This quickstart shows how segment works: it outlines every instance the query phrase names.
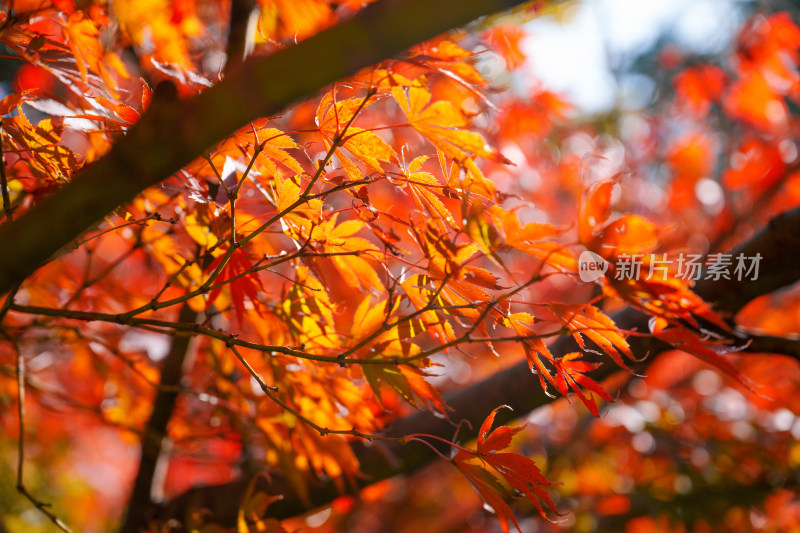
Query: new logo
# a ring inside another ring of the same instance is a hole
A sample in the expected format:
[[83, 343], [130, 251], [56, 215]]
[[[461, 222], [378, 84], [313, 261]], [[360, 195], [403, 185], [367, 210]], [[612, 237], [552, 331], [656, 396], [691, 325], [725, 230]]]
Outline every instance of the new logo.
[[609, 266], [607, 261], [596, 253], [586, 250], [581, 253], [578, 260], [579, 266], [578, 274], [580, 279], [584, 282], [592, 282], [604, 276]]

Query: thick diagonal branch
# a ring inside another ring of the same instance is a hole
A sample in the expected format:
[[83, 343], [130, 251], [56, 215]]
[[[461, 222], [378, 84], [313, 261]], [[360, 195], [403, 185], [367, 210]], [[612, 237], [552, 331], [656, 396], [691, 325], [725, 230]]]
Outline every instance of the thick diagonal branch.
[[166, 97], [156, 98], [141, 120], [102, 158], [78, 174], [71, 183], [45, 199], [14, 223], [0, 225], [0, 240], [4, 247], [0, 260], [0, 295], [23, 280], [62, 248], [99, 222], [102, 218], [146, 188], [169, 177], [217, 142], [254, 119], [275, 114], [330, 84], [448, 30], [465, 25], [479, 17], [520, 4], [522, 0], [382, 0], [365, 8], [349, 19], [300, 43], [268, 56], [246, 61], [218, 84], [189, 100], [179, 101]]
[[[761, 268], [757, 279], [738, 281], [700, 281], [694, 289], [702, 298], [714, 303], [719, 311], [733, 315], [754, 298], [800, 281], [800, 270], [792, 260], [800, 255], [800, 207], [775, 217], [767, 226], [731, 254], [752, 257], [757, 253], [761, 255]], [[497, 406], [506, 404], [512, 408], [498, 411], [495, 421], [499, 424], [506, 423], [554, 400], [542, 392], [538, 377], [531, 373], [526, 362], [521, 362], [476, 384], [448, 395], [445, 400], [453, 409], [451, 420], [469, 420], [473, 429], [463, 428], [459, 434], [462, 439], [474, 438], [483, 418]], [[354, 447], [366, 477], [359, 482], [366, 485], [420, 468], [437, 457], [425, 446], [376, 443], [370, 447], [357, 442]], [[164, 510], [164, 516], [181, 517], [191, 508], [209, 508], [220, 523], [231, 524], [235, 519], [239, 498], [246, 488], [248, 480], [243, 479], [228, 484], [195, 488], [175, 499]], [[387, 432], [391, 437], [423, 433], [450, 439], [455, 429], [450, 423], [427, 412], [421, 412], [395, 422]], [[285, 497], [271, 506], [268, 511], [274, 517], [290, 517], [309, 510], [279, 475], [273, 475], [271, 483], [262, 482], [262, 488], [272, 494], [281, 494]], [[632, 308], [613, 315], [614, 321], [621, 329], [648, 331], [648, 317]], [[653, 355], [670, 347], [651, 337], [629, 337], [632, 351], [640, 356], [647, 354]], [[319, 483], [309, 492], [312, 507], [326, 504], [340, 495], [332, 483]], [[788, 341], [759, 337], [752, 344], [765, 351], [789, 347], [792, 356], [798, 353], [798, 347]], [[562, 337], [549, 348], [556, 357], [580, 349], [571, 337]], [[615, 365], [605, 363], [590, 376], [599, 381], [620, 370]], [[634, 368], [643, 373], [652, 356]]]

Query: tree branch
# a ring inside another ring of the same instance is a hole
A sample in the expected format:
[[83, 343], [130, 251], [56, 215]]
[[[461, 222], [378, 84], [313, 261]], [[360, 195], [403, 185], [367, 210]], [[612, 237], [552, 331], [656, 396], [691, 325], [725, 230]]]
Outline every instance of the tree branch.
[[[147, 524], [148, 514], [153, 508], [153, 502], [151, 497], [157, 464], [162, 451], [162, 446], [167, 434], [167, 427], [173, 414], [191, 338], [184, 336], [175, 336], [162, 366], [159, 386], [153, 404], [153, 408], [142, 437], [139, 468], [135, 480], [122, 528], [120, 533], [139, 533]], [[183, 323], [194, 323], [198, 315], [186, 304], [182, 305], [178, 320]]]
[[0, 224], [0, 240], [5, 247], [0, 259], [0, 295], [26, 278], [55, 254], [117, 207], [128, 202], [142, 190], [165, 179], [199, 156], [211, 146], [255, 118], [272, 115], [332, 83], [450, 29], [462, 26], [481, 16], [521, 4], [524, 0], [438, 0], [433, 4], [428, 0], [382, 0], [365, 8], [349, 19], [300, 43], [267, 56], [248, 60], [218, 84], [195, 97], [181, 102], [157, 91], [150, 107], [138, 123], [105, 156], [82, 171], [65, 187], [43, 200], [13, 224]]
[[772, 353], [784, 355], [800, 362], [800, 341], [797, 337], [793, 338], [756, 335], [750, 335], [748, 339], [750, 342], [745, 349], [746, 352], [753, 353]]
[[[700, 281], [694, 290], [707, 301], [716, 302], [716, 309], [733, 314], [754, 298], [800, 281], [800, 271], [790, 258], [800, 257], [800, 207], [775, 217], [764, 229], [731, 253], [749, 256], [761, 253], [763, 273], [755, 280], [733, 281]], [[463, 427], [458, 435], [464, 441], [474, 438], [483, 418], [500, 404], [513, 408], [498, 411], [495, 420], [497, 424], [505, 424], [553, 401], [542, 392], [538, 377], [529, 370], [526, 360], [467, 388], [449, 394], [445, 399], [453, 409], [451, 420], [468, 420], [473, 428]], [[418, 469], [437, 457], [432, 451], [421, 445], [377, 442], [372, 444], [356, 442], [353, 446], [365, 477], [358, 481], [361, 487]], [[222, 485], [193, 488], [171, 501], [162, 511], [163, 517], [184, 517], [191, 509], [208, 508], [220, 524], [234, 524], [239, 502], [250, 479], [241, 479]], [[268, 515], [280, 518], [294, 516], [330, 502], [340, 495], [333, 483], [318, 483], [309, 490], [311, 507], [304, 504], [294, 493], [287, 482], [278, 475], [272, 475], [271, 481], [259, 480], [258, 488], [272, 494], [281, 494], [285, 497], [269, 506]], [[451, 439], [454, 432], [453, 424], [424, 411], [396, 421], [386, 432], [389, 437], [401, 437], [415, 432]], [[630, 308], [612, 316], [614, 321], [621, 329], [647, 331], [649, 317]], [[758, 337], [753, 340], [752, 350], [771, 351], [776, 348], [787, 349], [790, 356], [798, 353], [798, 342], [793, 340]], [[654, 354], [672, 347], [654, 338], [633, 336], [628, 339], [634, 354]], [[555, 357], [580, 349], [571, 337], [561, 337], [549, 347]], [[614, 364], [604, 364], [589, 375], [598, 382], [620, 370]], [[636, 372], [644, 371], [651, 358], [632, 367]], [[440, 451], [447, 453], [447, 445], [439, 444]]]
[[676, 494], [668, 501], [661, 500], [644, 491], [629, 495], [632, 507], [624, 514], [599, 517], [597, 531], [624, 531], [631, 518], [639, 516], [647, 516], [651, 517], [669, 515], [680, 518], [680, 522], [688, 529], [701, 520], [706, 521], [710, 517], [723, 516], [734, 508], [738, 507], [746, 509], [763, 505], [767, 497], [781, 490], [797, 490], [798, 484], [792, 475], [780, 484], [766, 479], [748, 483], [727, 478], [724, 484], [697, 487], [687, 494]]
[[250, 20], [254, 14], [255, 4], [255, 0], [232, 0], [231, 5], [227, 50], [226, 70], [230, 70], [241, 64], [245, 59], [249, 53], [248, 46], [248, 41], [254, 36], [248, 35]]
[[8, 182], [6, 173], [4, 151], [2, 145], [2, 119], [0, 119], [0, 192], [2, 196], [3, 208], [7, 224], [13, 222], [13, 209], [11, 205], [10, 197], [8, 189]]
[[797, 281], [799, 269], [795, 261], [798, 256], [798, 242], [800, 238], [800, 207], [785, 212], [773, 218], [748, 241], [731, 252], [734, 258], [742, 253], [746, 258], [761, 255], [759, 277], [751, 281], [742, 281], [721, 279], [716, 281], [706, 280], [699, 281], [694, 290], [707, 301], [715, 303], [715, 309], [734, 314], [748, 302], [761, 295], [766, 294]]

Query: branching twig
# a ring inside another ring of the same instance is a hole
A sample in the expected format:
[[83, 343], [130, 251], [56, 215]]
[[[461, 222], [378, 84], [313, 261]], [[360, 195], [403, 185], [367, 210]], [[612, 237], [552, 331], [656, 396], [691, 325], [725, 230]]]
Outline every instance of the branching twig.
[[[717, 307], [734, 314], [753, 298], [799, 281], [800, 272], [793, 263], [784, 258], [800, 256], [800, 208], [778, 216], [760, 233], [732, 252], [752, 255], [758, 250], [763, 256], [774, 258], [769, 274], [758, 280], [740, 284], [736, 289], [716, 286], [718, 282], [699, 282], [695, 291], [704, 299], [718, 303]], [[465, 419], [472, 422], [472, 429], [463, 432], [459, 437], [464, 441], [474, 437], [483, 417], [496, 406], [505, 404], [514, 408], [499, 411], [495, 423], [504, 424], [554, 400], [540, 391], [538, 378], [529, 371], [527, 361], [523, 361], [484, 380], [446, 396], [446, 403], [454, 409], [450, 417], [455, 420]], [[429, 450], [392, 443], [364, 446], [357, 442], [353, 447], [365, 478], [359, 479], [359, 485], [364, 486], [403, 473], [409, 473], [423, 466], [437, 456]], [[219, 524], [235, 523], [237, 505], [225, 505], [221, 498], [236, 501], [234, 494], [242, 494], [247, 480], [240, 480], [227, 484], [193, 489], [172, 501], [164, 511], [163, 516], [185, 516], [189, 509], [211, 507]], [[401, 437], [411, 434], [435, 435], [447, 439], [452, 433], [452, 424], [428, 412], [419, 412], [395, 422], [387, 431], [387, 437]], [[269, 515], [283, 518], [309, 511], [308, 505], [294, 495], [290, 485], [277, 474], [271, 474], [271, 484], [262, 488], [272, 494], [285, 494], [284, 499], [271, 505], [268, 511]], [[620, 329], [648, 331], [648, 317], [631, 308], [611, 317]], [[635, 335], [628, 338], [633, 353], [654, 354], [671, 347], [651, 337]], [[313, 484], [309, 499], [313, 507], [328, 503], [340, 494], [334, 483], [329, 482]], [[749, 349], [778, 348], [797, 353], [798, 341], [760, 337], [754, 339]], [[555, 356], [580, 349], [571, 337], [562, 337], [548, 347]], [[603, 365], [588, 375], [597, 381], [608, 377], [619, 369], [612, 365]], [[633, 364], [632, 369], [640, 371], [653, 359]]]
[[[230, 133], [259, 117], [270, 116], [332, 83], [452, 28], [462, 26], [481, 16], [520, 4], [523, 0], [437, 0], [437, 16], [430, 17], [430, 0], [403, 0], [373, 3], [349, 19], [298, 43], [265, 57], [251, 59], [232, 71], [217, 85], [188, 100], [178, 101], [174, 91], [156, 91], [150, 107], [133, 128], [101, 159], [86, 168], [61, 190], [45, 198], [13, 224], [0, 224], [0, 240], [6, 247], [0, 258], [0, 293], [4, 293], [26, 278], [56, 253], [118, 206], [127, 202], [144, 189], [172, 175]], [[397, 21], [413, 21], [399, 27]]]
[[17, 474], [16, 487], [18, 491], [46, 516], [52, 522], [60, 529], [65, 532], [71, 533], [70, 528], [58, 517], [49, 509], [50, 505], [41, 501], [36, 498], [29, 492], [24, 483], [24, 454], [25, 432], [25, 409], [24, 405], [25, 397], [25, 364], [23, 355], [17, 344], [9, 337], [7, 337], [14, 347], [17, 355], [17, 393], [19, 430], [18, 443]]
[[[282, 345], [269, 345], [240, 339], [230, 334], [193, 323], [180, 322], [146, 318], [136, 318], [120, 320], [119, 315], [105, 313], [67, 310], [35, 306], [12, 304], [11, 310], [22, 313], [86, 321], [95, 321], [120, 324], [179, 337], [190, 337], [194, 335], [201, 335], [222, 341], [228, 345], [246, 348], [268, 353], [279, 353], [312, 361], [339, 365], [352, 364], [362, 365], [393, 366], [411, 363], [439, 352], [447, 348], [466, 343], [485, 342], [518, 342], [526, 340], [541, 339], [562, 335], [561, 329], [546, 333], [525, 335], [514, 335], [502, 337], [476, 337], [469, 335], [464, 335], [426, 351], [411, 356], [391, 358], [347, 358], [343, 357], [363, 347], [369, 342], [394, 327], [410, 320], [433, 307], [425, 307], [380, 328], [342, 354], [335, 356], [320, 355]], [[571, 331], [581, 332], [581, 328], [576, 328]], [[597, 328], [591, 328], [595, 331], [603, 331]]]

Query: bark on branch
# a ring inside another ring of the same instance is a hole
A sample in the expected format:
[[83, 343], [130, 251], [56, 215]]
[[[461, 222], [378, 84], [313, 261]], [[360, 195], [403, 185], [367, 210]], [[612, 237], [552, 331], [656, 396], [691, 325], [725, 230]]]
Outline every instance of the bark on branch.
[[[734, 281], [700, 281], [694, 290], [706, 300], [715, 303], [716, 309], [733, 315], [756, 297], [800, 281], [800, 271], [790, 258], [800, 257], [800, 207], [777, 216], [764, 228], [732, 253], [750, 257], [761, 253], [761, 272], [756, 280]], [[459, 434], [462, 440], [474, 438], [483, 418], [498, 405], [509, 405], [513, 410], [500, 410], [495, 419], [497, 424], [505, 424], [555, 400], [542, 392], [538, 377], [530, 372], [527, 362], [523, 361], [476, 384], [448, 395], [445, 400], [453, 409], [451, 420], [469, 420], [473, 429], [463, 428]], [[370, 446], [355, 442], [354, 447], [365, 476], [359, 483], [364, 486], [401, 474], [411, 472], [438, 458], [428, 448], [417, 444], [376, 443]], [[183, 517], [189, 509], [208, 508], [221, 524], [234, 524], [238, 506], [249, 480], [241, 479], [228, 484], [193, 488], [170, 502], [162, 511], [162, 516]], [[282, 518], [298, 515], [329, 502], [340, 495], [332, 483], [317, 483], [310, 491], [311, 507], [305, 505], [279, 475], [273, 475], [270, 483], [261, 481], [259, 487], [271, 494], [283, 494], [283, 500], [273, 503], [267, 511], [271, 516]], [[414, 433], [432, 434], [445, 439], [451, 439], [455, 428], [450, 423], [425, 411], [397, 421], [386, 431], [388, 435], [398, 437]], [[629, 342], [634, 355], [652, 355], [634, 369], [644, 372], [653, 355], [670, 347], [650, 337], [629, 337]], [[622, 329], [648, 331], [648, 317], [632, 308], [613, 315], [615, 323]], [[753, 347], [764, 351], [787, 350], [789, 356], [798, 357], [798, 341], [758, 337], [753, 341]], [[549, 347], [556, 357], [579, 349], [571, 337], [562, 337]], [[606, 378], [620, 369], [609, 363], [598, 368], [590, 377], [598, 381]], [[441, 451], [448, 452], [443, 444]]]
[[[162, 365], [159, 386], [154, 400], [151, 415], [145, 427], [140, 446], [140, 461], [139, 466], [123, 523], [120, 533], [137, 533], [146, 526], [149, 511], [153, 509], [152, 492], [154, 479], [164, 440], [167, 436], [167, 428], [172, 417], [179, 392], [181, 379], [184, 373], [183, 369], [190, 347], [191, 336], [176, 336]], [[182, 323], [194, 323], [197, 319], [197, 314], [185, 303], [181, 308], [178, 320]]]
[[267, 56], [246, 61], [218, 84], [190, 100], [178, 101], [165, 95], [156, 98], [142, 118], [108, 154], [79, 173], [70, 184], [45, 199], [17, 221], [0, 225], [0, 240], [4, 247], [0, 260], [0, 295], [25, 279], [50, 258], [120, 205], [127, 203], [139, 192], [169, 177], [217, 142], [255, 118], [272, 115], [332, 83], [450, 29], [463, 26], [479, 17], [522, 4], [523, 0], [396, 0], [383, 0], [365, 8], [349, 19], [296, 45]]

